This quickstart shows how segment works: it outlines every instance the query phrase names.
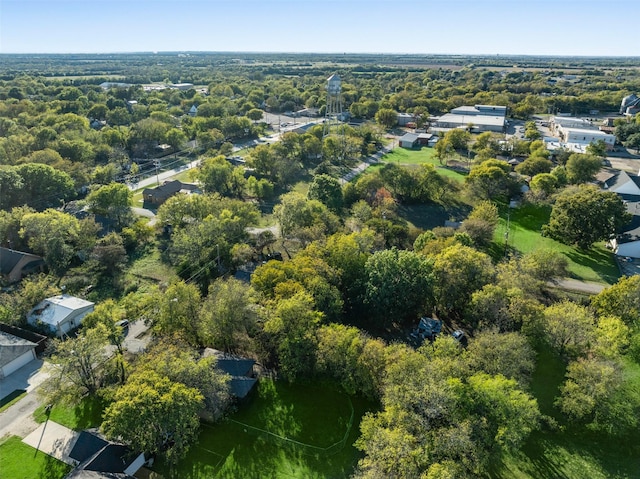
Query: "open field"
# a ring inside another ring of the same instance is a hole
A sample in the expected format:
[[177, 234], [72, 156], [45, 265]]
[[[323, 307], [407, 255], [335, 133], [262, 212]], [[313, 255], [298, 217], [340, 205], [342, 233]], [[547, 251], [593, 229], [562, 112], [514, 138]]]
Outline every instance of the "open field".
[[[177, 477], [187, 479], [223, 477], [318, 478], [331, 478], [349, 477], [360, 454], [352, 445], [359, 433], [359, 421], [364, 412], [372, 407], [370, 403], [329, 389], [308, 385], [294, 385], [265, 379], [260, 382], [255, 395], [245, 404], [240, 405], [238, 412], [222, 423], [214, 425], [203, 425], [197, 445], [192, 448], [187, 457], [176, 468]], [[167, 472], [166, 465], [158, 464], [159, 473]]]
[[10, 437], [0, 445], [0, 479], [62, 479], [70, 471], [70, 467], [62, 462], [23, 443], [19, 437], [13, 436]]
[[464, 181], [465, 175], [462, 173], [447, 167], [441, 165], [436, 156], [435, 148], [423, 147], [419, 149], [414, 149], [396, 148], [391, 151], [382, 157], [381, 161], [385, 163], [395, 163], [401, 165], [413, 165], [430, 164], [434, 166], [439, 174], [453, 179], [460, 182]]
[[494, 243], [505, 252], [505, 238], [508, 238], [508, 246], [523, 254], [537, 249], [546, 248], [562, 253], [569, 260], [569, 271], [572, 277], [581, 280], [601, 283], [612, 284], [619, 278], [619, 272], [612, 253], [604, 247], [604, 243], [597, 243], [588, 251], [560, 243], [550, 238], [543, 237], [540, 232], [543, 224], [547, 223], [550, 213], [550, 207], [543, 207], [532, 205], [523, 205], [522, 207], [513, 209], [501, 208], [501, 219], [494, 236]]

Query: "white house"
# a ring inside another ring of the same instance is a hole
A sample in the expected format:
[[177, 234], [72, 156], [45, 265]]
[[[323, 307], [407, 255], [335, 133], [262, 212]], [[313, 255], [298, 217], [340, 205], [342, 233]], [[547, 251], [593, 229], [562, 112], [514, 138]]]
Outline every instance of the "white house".
[[36, 354], [35, 352], [36, 344], [30, 341], [26, 340], [5, 332], [0, 331], [0, 379], [5, 378], [23, 366], [36, 359]]
[[54, 334], [61, 337], [81, 325], [85, 316], [94, 310], [94, 303], [80, 298], [68, 295], [61, 295], [45, 299], [34, 308], [30, 312], [27, 316], [28, 323], [35, 325], [42, 325], [46, 327]]

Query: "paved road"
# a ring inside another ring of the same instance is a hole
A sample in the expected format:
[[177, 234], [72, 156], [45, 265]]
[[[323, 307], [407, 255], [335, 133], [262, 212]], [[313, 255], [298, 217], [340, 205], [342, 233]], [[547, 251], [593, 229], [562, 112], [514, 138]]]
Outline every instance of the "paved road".
[[598, 283], [586, 282], [568, 278], [564, 278], [562, 279], [558, 278], [548, 283], [549, 285], [554, 287], [568, 291], [572, 291], [590, 294], [594, 295], [599, 293], [608, 286]]
[[366, 158], [354, 167], [349, 172], [342, 176], [339, 181], [342, 185], [347, 183], [365, 170], [369, 166], [373, 164], [379, 163], [381, 157], [391, 151], [395, 146], [396, 142], [394, 141], [391, 146], [386, 146], [382, 149], [374, 154]]
[[48, 368], [42, 360], [36, 360], [24, 366], [8, 377], [0, 380], [0, 397], [4, 397], [17, 389], [23, 389], [27, 391], [27, 395], [11, 406], [4, 411], [0, 413], [0, 439], [7, 435], [15, 435], [21, 437], [25, 436], [37, 428], [38, 424], [32, 418], [33, 412], [39, 407], [42, 402], [41, 398], [37, 393], [37, 389], [49, 376]]
[[146, 188], [151, 186], [155, 186], [162, 182], [171, 178], [185, 171], [193, 168], [199, 166], [201, 160], [195, 160], [185, 165], [182, 165], [178, 167], [171, 170], [165, 171], [156, 175], [150, 177], [135, 183], [128, 184], [129, 190], [134, 191], [142, 188]]

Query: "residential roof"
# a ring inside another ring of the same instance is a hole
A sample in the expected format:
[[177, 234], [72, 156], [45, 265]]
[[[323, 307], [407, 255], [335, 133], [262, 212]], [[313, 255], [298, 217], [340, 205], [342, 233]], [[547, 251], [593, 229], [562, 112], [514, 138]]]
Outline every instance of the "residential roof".
[[15, 267], [24, 257], [29, 257], [33, 260], [26, 264], [30, 264], [34, 262], [42, 262], [44, 261], [42, 257], [29, 253], [19, 251], [7, 248], [0, 247], [0, 274], [7, 275], [11, 273]]
[[243, 377], [232, 377], [229, 383], [231, 393], [236, 397], [240, 399], [245, 398], [257, 382], [257, 378]]
[[174, 181], [169, 181], [161, 185], [154, 188], [147, 188], [143, 190], [143, 196], [146, 197], [150, 195], [157, 199], [167, 199], [173, 195], [181, 191], [186, 191], [191, 192], [197, 190], [198, 186], [194, 184], [184, 183], [178, 180], [172, 180]]
[[34, 349], [37, 345], [30, 341], [26, 340], [5, 332], [0, 332], [0, 368], [8, 364], [28, 351]]
[[85, 461], [93, 456], [108, 444], [108, 441], [89, 431], [82, 431], [79, 436], [74, 446], [68, 456], [80, 463]]
[[629, 192], [636, 190], [640, 196], [640, 180], [637, 176], [628, 174], [625, 170], [620, 170], [615, 175], [604, 181], [604, 188], [617, 193], [621, 188], [626, 187], [624, 193], [633, 195], [634, 194]]
[[72, 313], [79, 310], [94, 306], [94, 303], [83, 299], [65, 294], [66, 295], [55, 296], [44, 300], [31, 310], [28, 317], [56, 327], [66, 319]]

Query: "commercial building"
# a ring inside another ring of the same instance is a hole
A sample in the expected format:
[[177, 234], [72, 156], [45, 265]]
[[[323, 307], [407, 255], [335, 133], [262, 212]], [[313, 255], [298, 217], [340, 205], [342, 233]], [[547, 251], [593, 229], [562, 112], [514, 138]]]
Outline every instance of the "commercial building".
[[446, 131], [457, 128], [468, 128], [473, 132], [483, 132], [487, 131], [500, 132], [504, 132], [506, 124], [506, 106], [482, 105], [477, 105], [473, 106], [463, 106], [455, 108], [451, 112], [436, 119], [432, 127], [432, 131]]

